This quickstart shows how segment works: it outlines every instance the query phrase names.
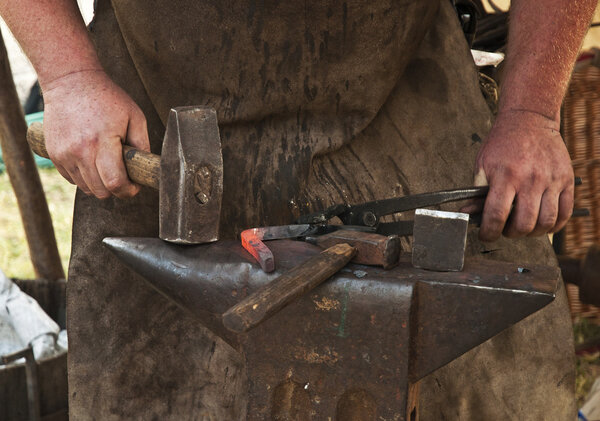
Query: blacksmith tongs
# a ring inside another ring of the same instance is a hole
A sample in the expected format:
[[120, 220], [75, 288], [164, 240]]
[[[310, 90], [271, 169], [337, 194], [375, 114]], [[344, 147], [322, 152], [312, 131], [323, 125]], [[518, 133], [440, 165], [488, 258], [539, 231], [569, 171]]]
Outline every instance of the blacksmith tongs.
[[[412, 235], [414, 223], [411, 219], [392, 222], [380, 222], [380, 218], [384, 216], [447, 203], [470, 199], [485, 198], [489, 190], [489, 186], [479, 186], [432, 192], [373, 201], [355, 205], [341, 204], [334, 205], [322, 211], [309, 214], [302, 216], [292, 225], [264, 227], [248, 229], [241, 233], [241, 238], [244, 248], [252, 254], [266, 273], [274, 270], [274, 262], [272, 253], [262, 241], [291, 238], [312, 238], [339, 230], [351, 230], [361, 232], [375, 233], [386, 236], [392, 235], [401, 236]], [[573, 216], [583, 216], [590, 213], [585, 209], [575, 209]], [[327, 223], [334, 217], [339, 218], [343, 225], [332, 225]], [[471, 215], [471, 221], [476, 223], [480, 221], [481, 214]], [[580, 177], [575, 177], [575, 185], [579, 185], [583, 182]]]

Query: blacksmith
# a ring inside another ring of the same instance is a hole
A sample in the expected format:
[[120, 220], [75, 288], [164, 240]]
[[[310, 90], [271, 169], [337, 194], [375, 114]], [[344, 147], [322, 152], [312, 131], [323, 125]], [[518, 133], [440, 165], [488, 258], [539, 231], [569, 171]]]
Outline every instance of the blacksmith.
[[[341, 202], [351, 203], [472, 184], [474, 172], [490, 185], [479, 238], [493, 242], [494, 258], [554, 264], [553, 252], [544, 234], [562, 228], [571, 213], [573, 202], [573, 171], [559, 131], [559, 110], [574, 61], [597, 0], [514, 0], [512, 7], [507, 61], [498, 117], [493, 121], [478, 86], [476, 72], [453, 7], [448, 0], [244, 1], [206, 0], [97, 0], [95, 17], [88, 34], [74, 0], [0, 0], [0, 10], [37, 70], [45, 101], [45, 133], [49, 153], [61, 175], [78, 186], [68, 292], [70, 414], [73, 419], [235, 420], [244, 418], [244, 371], [234, 352], [118, 263], [100, 244], [105, 236], [157, 236], [158, 194], [129, 183], [121, 157], [121, 142], [159, 153], [168, 111], [173, 106], [208, 105], [217, 109], [222, 138], [225, 172], [221, 238], [231, 238], [247, 227], [290, 223], [301, 214]], [[422, 420], [569, 420], [575, 415], [571, 326], [563, 289], [553, 304], [426, 378], [422, 387]], [[478, 253], [484, 246], [473, 237], [469, 253]], [[512, 202], [515, 210], [506, 223]]]

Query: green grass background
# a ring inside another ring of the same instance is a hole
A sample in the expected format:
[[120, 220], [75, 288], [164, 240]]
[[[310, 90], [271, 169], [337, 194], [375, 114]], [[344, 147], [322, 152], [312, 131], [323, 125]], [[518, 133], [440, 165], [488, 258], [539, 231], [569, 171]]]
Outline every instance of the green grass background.
[[[10, 184], [7, 173], [3, 172], [0, 176], [0, 269], [9, 277], [24, 279], [36, 278], [32, 265], [15, 195]], [[39, 170], [40, 176], [52, 218], [62, 263], [66, 273], [70, 254], [73, 204], [75, 187], [62, 178], [55, 168]]]

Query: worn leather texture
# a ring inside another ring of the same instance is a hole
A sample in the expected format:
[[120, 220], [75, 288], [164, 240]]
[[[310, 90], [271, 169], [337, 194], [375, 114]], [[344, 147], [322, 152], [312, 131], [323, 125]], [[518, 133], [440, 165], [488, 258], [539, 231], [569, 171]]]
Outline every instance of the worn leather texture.
[[[221, 237], [230, 239], [246, 227], [290, 223], [300, 214], [340, 202], [351, 203], [471, 184], [475, 155], [492, 122], [479, 88], [473, 62], [449, 2], [390, 1], [268, 2], [99, 0], [91, 34], [108, 74], [132, 96], [146, 114], [153, 152], [159, 152], [168, 110], [172, 106], [200, 104], [216, 107], [220, 124], [225, 170]], [[71, 419], [242, 420], [245, 416], [247, 379], [245, 369], [235, 351], [152, 290], [100, 245], [105, 236], [156, 236], [158, 232], [158, 193], [145, 188], [132, 200], [109, 199], [102, 201], [77, 193], [68, 289], [69, 373]], [[568, 310], [562, 288], [555, 303], [424, 379], [421, 389], [421, 420], [565, 420], [575, 416], [573, 348]], [[555, 264], [549, 242], [540, 238], [481, 245], [472, 233], [469, 249], [473, 255], [489, 249], [488, 258]]]

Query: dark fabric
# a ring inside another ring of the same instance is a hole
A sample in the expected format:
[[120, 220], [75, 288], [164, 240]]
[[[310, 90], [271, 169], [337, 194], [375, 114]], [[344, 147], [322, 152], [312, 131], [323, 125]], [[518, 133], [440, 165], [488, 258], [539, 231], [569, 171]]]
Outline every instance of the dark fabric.
[[[120, 29], [135, 66], [154, 106], [164, 124], [169, 109], [174, 106], [203, 104], [215, 107], [220, 123], [225, 166], [236, 169], [225, 172], [224, 188], [223, 219], [230, 222], [223, 226], [222, 237], [231, 237], [242, 228], [262, 223], [275, 224], [292, 220], [308, 209], [308, 204], [299, 198], [306, 185], [312, 157], [336, 150], [367, 126], [384, 103], [423, 36], [438, 2], [399, 1], [296, 2], [212, 1], [141, 1], [114, 0], [113, 4]], [[155, 24], [159, 15], [163, 24]]]
[[[153, 150], [159, 152], [168, 107], [207, 103], [217, 109], [222, 136], [225, 171], [222, 237], [232, 237], [243, 227], [291, 222], [299, 214], [344, 201], [355, 202], [470, 184], [475, 154], [490, 125], [490, 116], [480, 92], [469, 52], [449, 2], [387, 1], [274, 2], [164, 1], [100, 0], [92, 34], [104, 66], [115, 81], [127, 90], [146, 113]], [[245, 371], [234, 351], [151, 290], [100, 246], [103, 236], [157, 236], [157, 193], [144, 189], [135, 199], [100, 201], [77, 194], [68, 294], [70, 345], [69, 364], [70, 407], [72, 419], [188, 419], [233, 420], [245, 418]], [[422, 420], [461, 419], [564, 420], [574, 415], [572, 343], [568, 311], [562, 290], [556, 303], [425, 379], [422, 390]], [[500, 250], [489, 257], [551, 262], [551, 250], [547, 241], [504, 241], [488, 247]], [[470, 251], [478, 254], [482, 245], [472, 240]]]

